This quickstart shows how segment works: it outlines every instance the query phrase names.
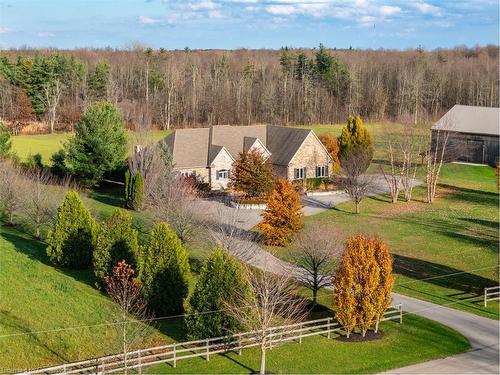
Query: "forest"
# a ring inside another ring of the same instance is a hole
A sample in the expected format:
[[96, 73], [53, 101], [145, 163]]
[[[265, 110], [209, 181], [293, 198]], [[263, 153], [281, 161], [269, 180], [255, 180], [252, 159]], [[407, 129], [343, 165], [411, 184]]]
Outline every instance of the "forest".
[[282, 125], [342, 123], [350, 113], [374, 121], [402, 121], [421, 122], [434, 120], [456, 104], [487, 106], [499, 106], [499, 87], [498, 46], [426, 50], [420, 48], [411, 50], [338, 50], [321, 46], [313, 49], [297, 49], [285, 47], [280, 50], [176, 50], [154, 49], [138, 46], [125, 50], [103, 49], [79, 49], [75, 50], [29, 49], [4, 50], [0, 52], [0, 117], [16, 134], [33, 122], [43, 122], [46, 131], [70, 130], [89, 103], [106, 99], [117, 106], [131, 129], [187, 127], [227, 124], [269, 123]]

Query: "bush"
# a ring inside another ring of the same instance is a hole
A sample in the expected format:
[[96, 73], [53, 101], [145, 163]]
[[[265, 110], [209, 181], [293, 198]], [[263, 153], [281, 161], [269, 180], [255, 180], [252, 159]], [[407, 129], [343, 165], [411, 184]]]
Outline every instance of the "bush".
[[226, 312], [225, 302], [237, 298], [238, 293], [245, 289], [246, 283], [240, 263], [225, 250], [217, 248], [213, 252], [202, 267], [195, 289], [189, 301], [190, 308], [189, 313], [185, 318], [185, 322], [188, 335], [191, 339], [198, 339], [221, 336], [230, 332], [234, 332], [240, 328], [240, 324]]
[[132, 173], [129, 169], [125, 174], [125, 205], [127, 208], [139, 211], [142, 209], [144, 200], [144, 188], [143, 179], [141, 173]]
[[76, 269], [85, 269], [90, 267], [92, 263], [92, 255], [94, 251], [96, 239], [97, 226], [90, 213], [85, 207], [82, 201], [76, 192], [69, 191], [58, 209], [56, 220], [53, 229], [48, 233], [47, 240], [48, 245], [47, 249], [47, 253], [50, 259], [54, 264], [65, 267]]
[[40, 171], [44, 168], [42, 160], [42, 157], [40, 153], [39, 153], [32, 155], [33, 154], [28, 155], [26, 161], [22, 162], [21, 165], [22, 168], [30, 172], [33, 172]]
[[151, 309], [156, 313], [160, 315], [177, 314], [184, 311], [183, 303], [188, 294], [190, 271], [187, 252], [174, 232], [170, 229], [166, 223], [159, 223], [151, 231], [149, 243], [141, 254], [140, 267], [140, 278], [144, 286], [144, 295]]
[[119, 262], [124, 260], [126, 263], [136, 269], [137, 265], [138, 251], [138, 244], [137, 231], [132, 228], [132, 217], [127, 212], [118, 209], [100, 226], [93, 257], [94, 273], [99, 280], [112, 273], [113, 269]]
[[113, 104], [106, 102], [98, 102], [88, 107], [80, 119], [75, 126], [75, 135], [65, 144], [64, 148], [67, 157], [66, 160], [71, 171], [80, 181], [85, 186], [94, 186], [99, 184], [102, 180], [104, 173], [114, 170], [124, 163], [127, 150], [127, 142], [125, 134], [124, 123], [120, 114]]
[[272, 192], [267, 201], [267, 207], [264, 213], [262, 214], [263, 218], [258, 227], [264, 234], [266, 244], [274, 246], [285, 246], [291, 239], [295, 232], [302, 227], [303, 217], [301, 210], [301, 201], [300, 196], [294, 187], [294, 185], [283, 178], [279, 178], [275, 188]]
[[331, 166], [331, 172], [335, 172], [339, 170], [340, 166], [339, 155], [339, 150], [340, 152], [338, 141], [336, 137], [327, 134], [319, 135], [320, 142], [321, 141], [329, 153], [332, 159]]
[[50, 159], [52, 163], [50, 170], [53, 175], [59, 177], [63, 177], [66, 175], [67, 171], [66, 165], [65, 161], [66, 157], [65, 151], [62, 149], [53, 154]]
[[12, 146], [11, 135], [6, 126], [1, 121], [0, 124], [0, 156], [4, 158], [9, 156], [10, 155]]

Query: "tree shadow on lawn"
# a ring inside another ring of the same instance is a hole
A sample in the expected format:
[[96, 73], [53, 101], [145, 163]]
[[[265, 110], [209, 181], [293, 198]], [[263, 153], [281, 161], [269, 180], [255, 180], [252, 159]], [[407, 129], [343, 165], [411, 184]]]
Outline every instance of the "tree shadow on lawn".
[[82, 282], [94, 288], [96, 280], [92, 270], [70, 270], [56, 267], [49, 259], [46, 253], [46, 243], [33, 239], [22, 233], [16, 233], [16, 229], [7, 229], [3, 228], [0, 234], [2, 238], [11, 243], [17, 251], [25, 255], [29, 258], [40, 262], [48, 266], [55, 268], [56, 270], [65, 274], [80, 282]]
[[440, 196], [440, 188], [449, 190], [443, 193], [448, 199], [461, 201], [465, 201], [471, 203], [485, 205], [498, 206], [499, 200], [499, 194], [495, 192], [466, 188], [448, 184], [438, 184], [437, 195]]
[[[498, 285], [498, 281], [487, 278], [444, 265], [405, 256], [394, 254], [394, 272], [401, 275], [417, 280], [426, 278], [425, 282], [441, 287], [460, 291], [446, 296], [448, 297], [465, 300], [474, 304], [483, 302], [482, 300], [473, 298], [483, 295], [484, 288]], [[409, 281], [398, 284], [401, 287], [407, 287], [411, 289], [413, 286], [417, 286], [418, 281]]]
[[101, 203], [111, 206], [119, 208], [124, 208], [124, 202], [122, 194], [122, 189], [116, 188], [107, 188], [105, 189], [100, 189], [91, 191], [87, 193], [88, 197]]

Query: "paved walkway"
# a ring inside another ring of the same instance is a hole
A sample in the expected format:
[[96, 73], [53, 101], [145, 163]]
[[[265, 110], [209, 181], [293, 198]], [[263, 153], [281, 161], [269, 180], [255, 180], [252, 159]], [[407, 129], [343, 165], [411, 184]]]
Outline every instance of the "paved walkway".
[[[471, 349], [465, 353], [445, 358], [422, 363], [390, 371], [389, 373], [398, 374], [499, 374], [499, 322], [461, 311], [397, 294], [393, 294], [394, 303], [402, 303], [404, 310], [436, 321], [455, 329], [467, 338], [471, 344]], [[242, 236], [237, 239], [236, 248], [243, 249], [237, 255], [245, 262], [261, 269], [280, 274], [285, 273], [297, 278], [301, 273], [297, 267], [278, 258], [261, 248], [247, 236]], [[234, 225], [243, 231], [247, 231], [254, 227], [260, 220], [261, 211], [255, 210], [236, 210], [218, 202], [204, 202], [204, 210], [209, 214], [217, 211], [219, 217], [225, 217], [229, 225]], [[349, 196], [344, 193], [334, 195], [307, 197], [303, 199], [303, 211], [306, 216], [317, 214], [349, 200]], [[371, 195], [381, 194], [389, 190], [379, 175]], [[238, 218], [234, 218], [237, 211]], [[418, 185], [422, 181], [416, 181]]]

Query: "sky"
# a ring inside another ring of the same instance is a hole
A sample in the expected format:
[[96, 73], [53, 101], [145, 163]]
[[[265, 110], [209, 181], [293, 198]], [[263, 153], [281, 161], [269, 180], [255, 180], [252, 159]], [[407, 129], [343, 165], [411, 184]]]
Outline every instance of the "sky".
[[179, 49], [186, 47], [193, 49], [278, 48], [284, 46], [308, 48], [317, 46], [321, 43], [328, 47], [347, 48], [377, 48], [400, 49], [422, 47], [427, 49], [494, 44], [499, 43], [499, 0], [245, 0], [0, 0], [0, 48], [41, 47], [73, 48], [86, 47], [97, 47], [129, 48], [137, 44], [154, 48]]

